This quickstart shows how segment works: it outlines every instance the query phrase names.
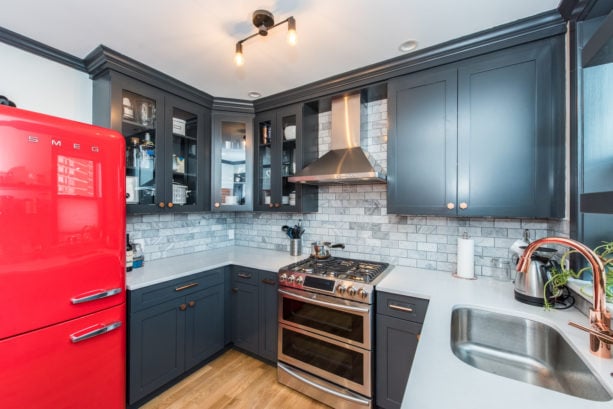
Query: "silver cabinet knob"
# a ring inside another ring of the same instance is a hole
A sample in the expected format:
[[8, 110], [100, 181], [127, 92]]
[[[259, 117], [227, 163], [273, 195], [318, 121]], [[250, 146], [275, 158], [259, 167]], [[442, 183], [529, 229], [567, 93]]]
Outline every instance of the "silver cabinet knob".
[[450, 210], [454, 209], [455, 208], [455, 204], [451, 202], [449, 202], [446, 207]]
[[468, 208], [468, 204], [465, 202], [461, 202], [459, 206], [460, 209], [464, 210]]

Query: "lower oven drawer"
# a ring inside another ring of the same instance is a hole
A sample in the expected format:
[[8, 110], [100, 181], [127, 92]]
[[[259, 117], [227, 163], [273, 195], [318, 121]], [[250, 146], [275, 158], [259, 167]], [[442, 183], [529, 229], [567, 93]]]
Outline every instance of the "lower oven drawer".
[[373, 399], [364, 397], [352, 392], [345, 388], [336, 385], [319, 378], [286, 364], [279, 362], [277, 366], [277, 377], [279, 382], [319, 401], [335, 409], [372, 409], [373, 405]]
[[350, 345], [284, 324], [279, 324], [278, 359], [295, 367], [323, 378], [336, 384], [352, 390], [366, 397], [372, 397], [372, 358], [371, 351]]

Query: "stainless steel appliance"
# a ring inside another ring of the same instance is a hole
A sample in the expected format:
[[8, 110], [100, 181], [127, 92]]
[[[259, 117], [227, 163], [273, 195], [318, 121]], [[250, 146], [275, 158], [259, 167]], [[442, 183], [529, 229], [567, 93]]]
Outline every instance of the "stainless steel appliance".
[[279, 326], [278, 349], [278, 378], [280, 382], [335, 408], [345, 409], [372, 408], [373, 372], [373, 338], [374, 296], [375, 286], [391, 268], [387, 263], [382, 263], [333, 257], [324, 260], [309, 258], [282, 268], [279, 272]]

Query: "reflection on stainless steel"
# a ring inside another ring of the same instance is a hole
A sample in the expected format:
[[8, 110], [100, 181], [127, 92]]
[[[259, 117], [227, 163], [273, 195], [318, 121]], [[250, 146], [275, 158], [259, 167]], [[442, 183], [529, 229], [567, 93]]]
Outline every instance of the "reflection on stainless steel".
[[281, 268], [279, 272], [279, 294], [278, 381], [335, 408], [353, 409], [373, 407], [372, 377], [374, 293], [375, 286], [391, 268], [387, 263], [382, 263], [333, 257], [322, 259], [311, 257]]
[[[557, 244], [569, 247], [575, 250], [584, 256], [591, 266], [593, 275], [593, 306], [590, 312], [589, 320], [593, 329], [606, 335], [611, 335], [610, 324], [611, 317], [609, 312], [607, 311], [605, 290], [606, 286], [605, 277], [605, 271], [603, 263], [599, 256], [582, 243], [567, 238], [557, 237], [549, 237], [537, 240], [529, 244], [520, 258], [517, 268], [517, 272], [527, 273], [532, 255], [539, 247], [545, 244]], [[591, 353], [602, 358], [611, 358], [611, 345], [603, 341], [596, 335], [590, 333], [590, 349]]]
[[475, 308], [462, 307], [453, 309], [451, 323], [451, 348], [458, 358], [468, 364], [484, 371], [563, 393], [577, 397], [597, 401], [610, 401], [613, 397], [603, 386], [565, 339], [553, 328], [537, 321]]

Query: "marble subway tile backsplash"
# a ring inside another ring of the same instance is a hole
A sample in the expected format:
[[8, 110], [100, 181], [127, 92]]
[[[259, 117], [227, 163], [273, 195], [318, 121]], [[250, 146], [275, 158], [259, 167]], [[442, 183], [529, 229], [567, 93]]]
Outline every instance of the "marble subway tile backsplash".
[[[509, 249], [515, 240], [522, 237], [524, 229], [529, 229], [532, 239], [554, 235], [569, 236], [568, 220], [550, 220], [487, 218], [458, 218], [387, 215], [387, 186], [378, 184], [367, 185], [319, 186], [319, 212], [307, 214], [262, 213], [206, 213], [128, 216], [127, 229], [134, 241], [144, 243], [146, 261], [214, 248], [235, 245], [289, 251], [289, 239], [281, 229], [281, 225], [295, 225], [301, 218], [306, 231], [303, 240], [303, 255], [309, 255], [311, 242], [319, 240], [345, 244], [345, 250], [333, 249], [333, 255], [347, 257], [383, 261], [393, 264], [454, 272], [456, 267], [457, 239], [465, 232], [475, 240], [475, 274], [489, 276], [497, 273], [498, 261], [510, 259]], [[387, 165], [387, 102], [383, 100], [365, 104], [362, 110], [361, 146], [385, 173]], [[319, 151], [321, 156], [330, 149], [330, 111], [319, 115]]]

